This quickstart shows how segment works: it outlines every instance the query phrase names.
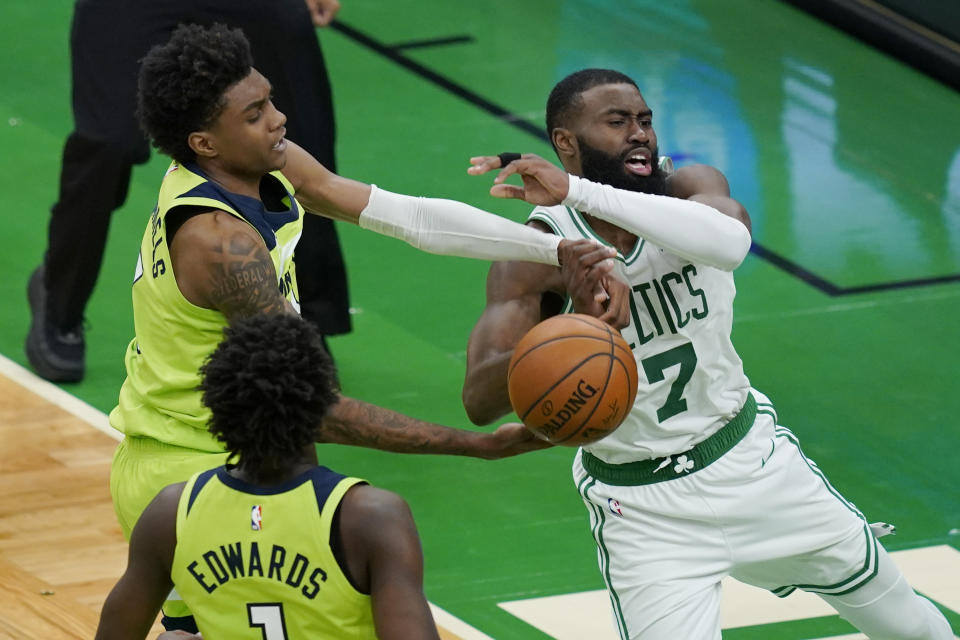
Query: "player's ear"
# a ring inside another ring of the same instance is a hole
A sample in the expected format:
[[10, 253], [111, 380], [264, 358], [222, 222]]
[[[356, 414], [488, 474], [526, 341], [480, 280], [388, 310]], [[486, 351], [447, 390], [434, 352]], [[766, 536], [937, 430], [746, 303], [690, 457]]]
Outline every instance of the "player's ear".
[[218, 153], [212, 140], [209, 132], [202, 131], [191, 132], [188, 136], [188, 144], [195, 154], [202, 157], [215, 157]]
[[551, 133], [551, 138], [553, 145], [561, 159], [577, 157], [579, 151], [577, 139], [575, 135], [568, 129], [561, 127], [555, 127]]

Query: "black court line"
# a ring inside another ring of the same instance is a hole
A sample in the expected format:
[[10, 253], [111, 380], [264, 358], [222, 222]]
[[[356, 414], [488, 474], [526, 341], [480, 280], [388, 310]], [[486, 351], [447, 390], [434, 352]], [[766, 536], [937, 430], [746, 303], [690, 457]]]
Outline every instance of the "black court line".
[[412, 60], [393, 48], [379, 42], [339, 20], [335, 20], [331, 25], [335, 29], [351, 39], [389, 59], [397, 64], [498, 118], [541, 140], [548, 141], [544, 131], [503, 108], [436, 72]]
[[[461, 85], [407, 57], [400, 50], [404, 48], [411, 48], [411, 43], [391, 46], [382, 43], [339, 20], [334, 20], [331, 27], [358, 43], [378, 53], [399, 65], [495, 117], [544, 142], [549, 143], [549, 138], [543, 128], [537, 127], [518, 115], [494, 103]], [[848, 287], [840, 287], [755, 242], [751, 246], [751, 253], [831, 297], [890, 290], [929, 286], [960, 281], [960, 274], [878, 283]], [[447, 39], [425, 40], [420, 42], [428, 43], [433, 42], [442, 43], [446, 40], [453, 40], [467, 36], [457, 36]]]
[[424, 48], [454, 44], [470, 43], [474, 42], [474, 37], [467, 35], [455, 36], [412, 41], [390, 45], [387, 47], [395, 51], [419, 48]]
[[944, 284], [954, 282], [960, 282], [960, 274], [953, 274], [896, 281], [885, 282], [847, 287], [840, 287], [824, 279], [795, 263], [756, 243], [752, 243], [750, 252], [786, 272], [805, 282], [832, 297], [901, 289], [912, 288]]

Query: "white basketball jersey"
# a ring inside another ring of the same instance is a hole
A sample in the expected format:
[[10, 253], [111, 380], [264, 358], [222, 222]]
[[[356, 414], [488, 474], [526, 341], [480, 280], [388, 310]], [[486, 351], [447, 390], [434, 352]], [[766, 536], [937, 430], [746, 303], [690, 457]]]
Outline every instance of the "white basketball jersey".
[[[745, 402], [750, 385], [731, 341], [733, 302], [736, 293], [733, 274], [711, 267], [693, 264], [640, 238], [629, 255], [617, 254], [615, 273], [631, 286], [630, 324], [621, 331], [633, 352], [639, 372], [639, 387], [633, 409], [619, 428], [601, 441], [588, 445], [583, 448], [607, 463], [617, 464], [666, 456], [685, 451], [714, 433], [737, 414]], [[593, 231], [581, 213], [565, 206], [535, 208], [528, 219], [545, 223], [557, 234], [566, 238], [590, 238], [611, 246]], [[572, 312], [572, 303], [568, 298], [564, 312]]]

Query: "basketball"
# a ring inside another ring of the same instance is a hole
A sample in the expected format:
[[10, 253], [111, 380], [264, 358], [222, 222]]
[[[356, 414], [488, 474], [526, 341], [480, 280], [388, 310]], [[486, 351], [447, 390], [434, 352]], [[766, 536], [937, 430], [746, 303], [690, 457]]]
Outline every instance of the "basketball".
[[638, 374], [635, 360], [629, 347], [618, 331], [592, 316], [581, 314], [561, 314], [537, 324], [520, 341], [514, 350], [508, 369], [508, 388], [511, 404], [525, 426], [554, 444], [569, 446], [578, 446], [601, 440], [620, 425], [633, 405], [638, 385]]

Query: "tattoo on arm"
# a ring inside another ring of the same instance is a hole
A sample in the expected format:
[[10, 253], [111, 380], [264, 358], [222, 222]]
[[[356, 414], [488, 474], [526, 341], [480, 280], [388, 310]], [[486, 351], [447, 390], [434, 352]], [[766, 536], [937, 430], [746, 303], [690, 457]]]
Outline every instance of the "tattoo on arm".
[[221, 246], [215, 250], [215, 256], [211, 256], [208, 275], [210, 285], [209, 292], [211, 303], [229, 319], [261, 313], [283, 312], [287, 309], [286, 301], [278, 288], [276, 271], [269, 253], [264, 245], [247, 233], [233, 231], [224, 236]]
[[317, 433], [317, 441], [353, 445], [401, 453], [416, 453], [482, 456], [482, 448], [477, 446], [484, 440], [481, 434], [426, 422], [380, 407], [348, 397], [343, 397], [330, 409]]

